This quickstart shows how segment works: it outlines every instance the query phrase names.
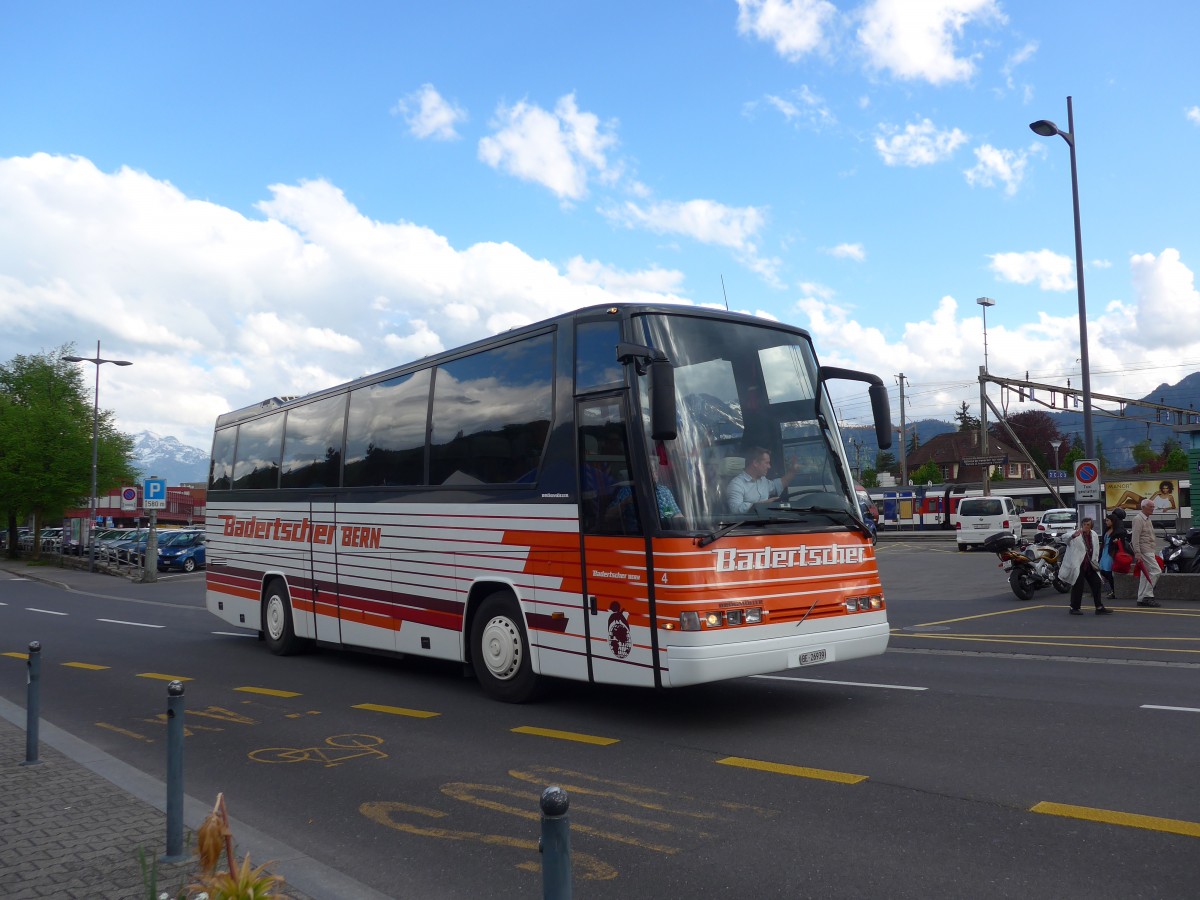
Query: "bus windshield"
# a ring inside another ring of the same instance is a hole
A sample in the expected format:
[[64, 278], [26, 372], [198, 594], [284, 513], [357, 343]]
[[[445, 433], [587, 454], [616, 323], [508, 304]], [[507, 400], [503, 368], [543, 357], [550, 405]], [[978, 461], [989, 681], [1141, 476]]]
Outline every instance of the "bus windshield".
[[818, 368], [810, 342], [804, 335], [771, 327], [679, 315], [656, 314], [639, 317], [646, 344], [664, 352], [674, 367], [678, 438], [655, 445], [650, 439], [646, 378], [639, 379], [641, 409], [648, 447], [653, 447], [651, 474], [671, 491], [688, 529], [703, 531], [743, 522], [793, 525], [802, 530], [843, 530], [856, 527], [860, 515], [835, 418], [817, 379]]

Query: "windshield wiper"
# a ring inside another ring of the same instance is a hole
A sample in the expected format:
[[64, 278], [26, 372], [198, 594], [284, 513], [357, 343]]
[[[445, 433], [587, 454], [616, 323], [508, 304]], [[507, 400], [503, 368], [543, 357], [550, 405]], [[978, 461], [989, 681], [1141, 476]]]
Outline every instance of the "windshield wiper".
[[802, 513], [815, 513], [824, 515], [835, 521], [843, 521], [849, 523], [869, 538], [870, 532], [866, 525], [850, 511], [841, 508], [829, 507], [808, 507], [795, 510]]
[[765, 525], [778, 520], [772, 519], [756, 518], [744, 518], [723, 524], [720, 528], [713, 532], [700, 538], [698, 542], [698, 546], [703, 547], [722, 538], [736, 528], [748, 525]]

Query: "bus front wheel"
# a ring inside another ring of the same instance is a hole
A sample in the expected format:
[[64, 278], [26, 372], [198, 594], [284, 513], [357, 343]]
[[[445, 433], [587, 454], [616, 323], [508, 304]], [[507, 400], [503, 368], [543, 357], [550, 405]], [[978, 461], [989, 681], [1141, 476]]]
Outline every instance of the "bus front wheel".
[[272, 579], [266, 586], [263, 601], [263, 630], [268, 647], [275, 655], [291, 655], [300, 649], [300, 640], [295, 633], [289, 594], [284, 582], [280, 579]]
[[529, 645], [520, 610], [515, 598], [505, 594], [494, 594], [483, 600], [472, 622], [471, 635], [471, 661], [474, 672], [484, 691], [493, 698], [504, 702], [519, 703], [532, 699], [537, 692], [538, 679], [532, 668], [529, 652]]

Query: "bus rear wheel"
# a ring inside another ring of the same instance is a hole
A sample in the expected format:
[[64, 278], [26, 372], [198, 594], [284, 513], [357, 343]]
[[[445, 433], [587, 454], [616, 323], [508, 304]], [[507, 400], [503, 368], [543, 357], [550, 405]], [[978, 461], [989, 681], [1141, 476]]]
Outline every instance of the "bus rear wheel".
[[270, 579], [266, 586], [262, 603], [262, 628], [268, 648], [276, 655], [286, 656], [298, 652], [301, 646], [301, 640], [295, 634], [289, 593], [284, 582], [280, 578]]
[[474, 617], [471, 630], [471, 661], [474, 672], [483, 689], [490, 697], [504, 702], [521, 703], [534, 698], [539, 689], [538, 678], [532, 669], [528, 640], [519, 606], [511, 594], [497, 593], [484, 599]]

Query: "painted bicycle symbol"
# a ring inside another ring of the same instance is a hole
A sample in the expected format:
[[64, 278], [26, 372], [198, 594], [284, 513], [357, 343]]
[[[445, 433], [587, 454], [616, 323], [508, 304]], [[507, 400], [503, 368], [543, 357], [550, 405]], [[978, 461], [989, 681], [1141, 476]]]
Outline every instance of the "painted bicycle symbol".
[[326, 747], [294, 748], [264, 748], [253, 751], [247, 755], [255, 761], [265, 763], [283, 763], [318, 762], [329, 768], [354, 759], [369, 757], [380, 759], [386, 759], [388, 755], [376, 747], [384, 742], [380, 737], [364, 734], [344, 734], [329, 737], [325, 741]]

